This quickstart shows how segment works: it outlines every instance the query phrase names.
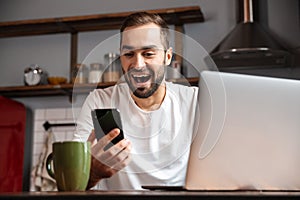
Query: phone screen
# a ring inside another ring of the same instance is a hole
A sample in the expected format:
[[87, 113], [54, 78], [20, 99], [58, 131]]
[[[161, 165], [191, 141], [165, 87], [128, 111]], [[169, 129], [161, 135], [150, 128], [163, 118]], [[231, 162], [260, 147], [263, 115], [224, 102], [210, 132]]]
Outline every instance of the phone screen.
[[93, 121], [95, 133], [97, 140], [98, 140], [105, 135], [115, 128], [119, 128], [120, 129], [120, 133], [117, 137], [112, 140], [112, 143], [115, 144], [124, 139], [123, 131], [122, 128], [122, 124], [120, 114], [118, 109], [96, 109], [91, 111], [93, 112], [91, 113]]

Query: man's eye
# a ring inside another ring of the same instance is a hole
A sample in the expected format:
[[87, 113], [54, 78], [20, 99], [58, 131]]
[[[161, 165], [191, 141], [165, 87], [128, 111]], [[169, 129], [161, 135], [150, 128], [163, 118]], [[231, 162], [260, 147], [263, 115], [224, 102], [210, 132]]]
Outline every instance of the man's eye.
[[155, 56], [155, 53], [151, 52], [148, 52], [144, 53], [144, 56], [147, 57], [151, 57]]
[[133, 53], [124, 53], [123, 56], [128, 57], [132, 57], [133, 55]]

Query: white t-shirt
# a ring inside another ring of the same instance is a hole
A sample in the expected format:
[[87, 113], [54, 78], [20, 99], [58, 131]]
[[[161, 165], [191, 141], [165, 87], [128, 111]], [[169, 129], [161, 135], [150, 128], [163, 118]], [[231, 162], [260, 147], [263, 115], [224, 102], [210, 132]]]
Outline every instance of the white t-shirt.
[[83, 106], [77, 122], [77, 132], [74, 139], [88, 140], [87, 139], [93, 127], [91, 116], [91, 110], [98, 108], [117, 108], [120, 112], [123, 127], [124, 137], [130, 140], [132, 144], [131, 157], [131, 161], [129, 165], [111, 177], [106, 179], [101, 180], [95, 188], [97, 189], [126, 190], [131, 189], [140, 190], [142, 185], [184, 185], [190, 145], [192, 140], [198, 95], [198, 88], [185, 86], [166, 82], [166, 95], [159, 109], [152, 111], [145, 111], [139, 108], [134, 102], [130, 95], [130, 91], [127, 84], [123, 83], [104, 89], [96, 89], [89, 94]]

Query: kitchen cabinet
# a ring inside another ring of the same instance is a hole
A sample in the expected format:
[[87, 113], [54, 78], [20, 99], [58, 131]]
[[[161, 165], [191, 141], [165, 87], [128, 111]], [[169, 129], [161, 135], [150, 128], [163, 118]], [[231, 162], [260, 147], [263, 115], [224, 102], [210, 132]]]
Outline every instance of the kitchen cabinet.
[[[41, 19], [27, 20], [4, 22], [0, 22], [0, 38], [11, 37], [28, 36], [65, 33], [70, 34], [71, 40], [70, 49], [70, 81], [71, 79], [71, 68], [77, 63], [78, 41], [78, 34], [81, 32], [96, 31], [118, 29], [122, 23], [125, 17], [133, 12], [123, 12], [121, 13], [113, 13], [66, 17]], [[73, 84], [69, 83], [68, 84], [54, 85], [24, 86], [0, 87], [0, 95], [8, 97], [30, 97], [35, 96], [72, 95]], [[184, 32], [184, 28], [183, 25], [187, 23], [199, 23], [204, 21], [204, 17], [199, 6], [192, 6], [188, 7], [184, 7], [163, 9], [151, 10], [146, 11], [152, 13], [157, 13], [165, 19], [168, 24], [173, 25], [176, 31]], [[88, 92], [91, 87], [96, 88], [94, 84], [83, 84], [79, 86], [83, 93]], [[182, 44], [180, 38], [176, 38], [175, 44], [176, 44], [175, 48], [176, 52], [182, 52]], [[107, 87], [116, 84], [112, 82], [110, 83], [99, 83], [96, 87], [101, 88]], [[191, 85], [196, 85], [199, 81], [193, 77], [187, 81], [190, 81]], [[178, 60], [183, 59], [179, 56], [175, 55], [175, 59]], [[181, 80], [175, 80], [175, 82], [181, 82]]]

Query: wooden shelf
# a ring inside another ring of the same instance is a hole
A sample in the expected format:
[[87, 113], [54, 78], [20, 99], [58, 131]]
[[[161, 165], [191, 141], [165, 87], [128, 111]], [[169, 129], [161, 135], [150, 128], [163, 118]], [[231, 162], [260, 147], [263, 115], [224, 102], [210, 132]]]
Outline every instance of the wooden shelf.
[[[0, 22], [0, 37], [7, 37], [26, 36], [46, 34], [69, 33], [73, 33], [91, 31], [95, 31], [113, 29], [118, 29], [127, 15], [133, 12], [121, 12], [123, 13], [101, 14], [81, 16], [64, 17], [43, 19], [25, 20], [6, 22]], [[147, 12], [153, 13], [157, 13], [165, 19], [168, 24], [178, 25], [182, 25], [186, 23], [203, 22], [204, 18], [199, 6], [192, 6], [190, 7], [173, 8], [154, 10], [147, 10]]]
[[[125, 17], [134, 12], [123, 12], [121, 13], [95, 14], [96, 15], [77, 16], [53, 18], [28, 20], [13, 21], [7, 22], [0, 22], [0, 38], [10, 37], [29, 36], [51, 34], [70, 33], [71, 37], [70, 54], [70, 80], [72, 68], [77, 63], [78, 43], [78, 33], [81, 32], [106, 30], [119, 29]], [[204, 21], [204, 17], [199, 6], [192, 6], [188, 7], [172, 8], [152, 10], [143, 10], [152, 13], [157, 13], [169, 24], [175, 26], [175, 30], [184, 32], [183, 25], [187, 23], [197, 23]], [[11, 97], [28, 97], [43, 96], [72, 95], [73, 85], [71, 84], [64, 84], [55, 86], [51, 85], [33, 86], [7, 87], [0, 87], [0, 95]], [[79, 86], [80, 92], [84, 93], [91, 90], [92, 86], [94, 89], [96, 85], [90, 85], [88, 84]], [[182, 41], [177, 38], [175, 42], [175, 48], [176, 52], [182, 52]], [[96, 86], [102, 88], [115, 84], [116, 83], [102, 83]]]
[[[0, 87], [0, 95], [3, 96], [11, 98], [26, 97], [36, 97], [59, 96], [72, 96], [74, 84], [64, 84], [60, 85], [50, 85], [28, 86], [16, 86], [4, 87]], [[116, 82], [108, 82], [106, 83], [100, 83], [96, 85], [94, 84], [76, 84], [76, 94], [86, 94], [96, 88], [105, 88], [116, 84]], [[187, 80], [183, 79], [168, 80], [175, 83], [182, 84], [186, 84], [186, 81], [188, 81], [190, 85], [194, 86], [198, 86], [198, 78], [188, 78]]]
[[[0, 95], [8, 97], [28, 97], [49, 96], [71, 96], [73, 91], [73, 84], [64, 84], [60, 85], [48, 85], [28, 86], [18, 86], [0, 87]], [[82, 84], [78, 85], [78, 89], [79, 88], [81, 93], [83, 93], [87, 92], [96, 87], [101, 88], [107, 87], [113, 85], [113, 83], [107, 83], [103, 84], [100, 84], [97, 86], [90, 84]]]

